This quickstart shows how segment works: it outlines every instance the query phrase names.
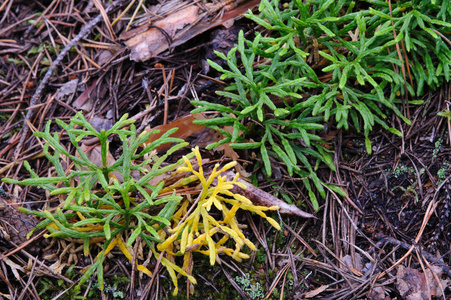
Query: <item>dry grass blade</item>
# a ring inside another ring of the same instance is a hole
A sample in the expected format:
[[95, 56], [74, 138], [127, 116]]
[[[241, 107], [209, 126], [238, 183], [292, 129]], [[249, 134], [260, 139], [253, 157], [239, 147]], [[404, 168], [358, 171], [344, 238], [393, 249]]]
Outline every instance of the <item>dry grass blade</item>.
[[[135, 2], [137, 0], [131, 0], [129, 4], [119, 15], [111, 24], [111, 26], [113, 26], [122, 19], [122, 18], [131, 8]], [[128, 31], [128, 26], [127, 29], [126, 31]]]
[[283, 221], [283, 226], [299, 241], [315, 256], [316, 256], [316, 254], [314, 250], [302, 237], [289, 226], [284, 222]]
[[284, 277], [286, 273], [286, 271], [290, 268], [290, 264], [285, 264], [283, 268], [278, 271], [277, 274], [274, 279], [270, 286], [269, 291], [265, 297], [265, 299], [268, 299], [271, 295], [278, 284], [283, 275]]
[[93, 0], [94, 5], [95, 5], [100, 12], [110, 34], [110, 37], [113, 41], [117, 40], [116, 34], [115, 33], [110, 22], [108, 17], [107, 12], [103, 7], [99, 0]]

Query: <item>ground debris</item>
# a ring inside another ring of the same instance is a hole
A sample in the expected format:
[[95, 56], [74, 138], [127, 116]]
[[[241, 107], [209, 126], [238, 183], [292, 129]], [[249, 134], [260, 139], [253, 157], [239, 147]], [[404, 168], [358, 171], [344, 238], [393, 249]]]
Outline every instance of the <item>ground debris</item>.
[[[2, 239], [10, 240], [12, 242], [17, 245], [19, 245], [26, 242], [27, 240], [26, 236], [38, 223], [37, 219], [31, 215], [26, 215], [17, 210], [14, 206], [18, 206], [11, 203], [4, 201], [0, 199], [0, 204], [3, 204], [4, 209], [0, 210], [0, 223], [1, 231], [3, 236]], [[30, 252], [36, 253], [39, 249], [35, 247], [31, 247]]]
[[[450, 298], [450, 251], [450, 162], [449, 119], [437, 116], [437, 112], [449, 109], [450, 85], [443, 82], [442, 91], [424, 96], [425, 105], [410, 106], [411, 126], [401, 122], [392, 114], [385, 120], [388, 125], [403, 132], [403, 139], [376, 129], [370, 134], [373, 155], [366, 154], [363, 134], [352, 127], [348, 130], [337, 129], [332, 121], [322, 137], [335, 151], [336, 174], [319, 166], [317, 171], [322, 180], [345, 190], [352, 202], [342, 202], [328, 195], [315, 214], [309, 205], [309, 196], [299, 179], [287, 176], [282, 165], [273, 165], [276, 176], [269, 181], [263, 178], [252, 150], [232, 149], [229, 144], [203, 153], [208, 163], [236, 160], [241, 178], [254, 178], [255, 190], [248, 189], [250, 200], [269, 199], [271, 205], [273, 199], [291, 199], [296, 210], [294, 216], [282, 215], [283, 231], [270, 230], [249, 214], [241, 216], [240, 225], [256, 221], [251, 230], [243, 227], [243, 232], [265, 249], [253, 254], [249, 262], [237, 263], [224, 259], [220, 269], [207, 269], [196, 265], [195, 271], [204, 276], [193, 299], [224, 291], [232, 298], [233, 287], [223, 286], [224, 276], [252, 274], [249, 278], [258, 278], [269, 299], [409, 299]], [[31, 130], [42, 131], [47, 121], [59, 118], [66, 121], [78, 110], [83, 110], [90, 120], [100, 120], [99, 130], [103, 121], [113, 123], [127, 112], [134, 121], [138, 132], [159, 129], [161, 134], [175, 127], [181, 128], [174, 135], [202, 148], [223, 138], [218, 131], [191, 124], [199, 116], [190, 114], [192, 100], [225, 102], [229, 100], [216, 94], [227, 82], [218, 79], [205, 63], [206, 59], [216, 60], [215, 50], [226, 54], [236, 42], [236, 33], [240, 28], [249, 35], [255, 34], [251, 24], [237, 20], [243, 13], [256, 7], [261, 1], [228, 0], [184, 1], [147, 1], [143, 14], [131, 17], [132, 10], [114, 25], [103, 19], [53, 67], [57, 57], [82, 28], [99, 14], [98, 2], [107, 9], [111, 1], [77, 1], [71, 6], [53, 0], [46, 9], [38, 0], [33, 2], [6, 0], [1, 6], [0, 36], [2, 45], [0, 63], [0, 176], [24, 179], [23, 161], [28, 160], [37, 174], [52, 174], [36, 136], [18, 131], [23, 125], [26, 112], [35, 111], [34, 117], [26, 119]], [[7, 285], [11, 292], [25, 290], [25, 299], [47, 298], [38, 293], [44, 278], [41, 270], [37, 278], [27, 273], [25, 250], [12, 253], [11, 243], [20, 246], [37, 223], [35, 218], [17, 211], [15, 202], [6, 198], [0, 209], [0, 246], [2, 253], [10, 259], [0, 266], [8, 271], [0, 279], [0, 292]], [[38, 245], [44, 240], [36, 237], [26, 251], [43, 257], [42, 269], [66, 276], [68, 263], [79, 270], [91, 264], [90, 257], [82, 257], [80, 245], [51, 244], [48, 250], [52, 255], [43, 255]], [[167, 274], [154, 269], [156, 259], [148, 257], [147, 266], [155, 275], [151, 286], [145, 277], [135, 277], [133, 282], [141, 287], [136, 294], [141, 296], [147, 285], [156, 300], [168, 295]], [[41, 191], [24, 188], [28, 205], [39, 210], [48, 204], [53, 209], [57, 204]], [[130, 275], [130, 263], [111, 254], [104, 272], [110, 278], [122, 273]], [[80, 140], [80, 144], [92, 160], [102, 164], [95, 141]], [[413, 243], [425, 217], [425, 209], [434, 200], [436, 206], [418, 243]], [[57, 134], [68, 151], [74, 151], [65, 132], [52, 122], [51, 132]], [[38, 101], [30, 101], [48, 70], [51, 74]], [[413, 245], [423, 257], [408, 255], [398, 268], [391, 268]], [[112, 136], [108, 161], [110, 165], [121, 150]], [[123, 13], [128, 3], [124, 2], [106, 15], [113, 20]], [[18, 157], [13, 153], [22, 138], [24, 142]], [[133, 295], [134, 285], [129, 283], [122, 289]], [[291, 99], [272, 99], [276, 105]], [[174, 154], [174, 161], [190, 147]], [[214, 116], [215, 112], [207, 112], [202, 118]], [[142, 251], [137, 248], [138, 259], [142, 259]], [[309, 52], [314, 59], [318, 49]], [[127, 23], [131, 24], [131, 30], [124, 30]], [[387, 270], [391, 270], [382, 277], [376, 277]]]
[[[441, 296], [445, 288], [449, 285], [450, 281], [440, 279], [443, 273], [440, 267], [434, 266], [430, 269], [426, 269], [426, 275], [415, 268], [403, 267], [402, 265], [397, 268], [397, 282], [396, 287], [404, 299], [411, 300], [426, 300], [433, 296]], [[436, 282], [438, 278], [440, 282]]]
[[134, 30], [125, 33], [120, 37], [131, 51], [130, 58], [135, 61], [145, 61], [159, 54], [168, 49], [184, 44], [189, 40], [199, 35], [204, 32], [220, 25], [227, 25], [228, 28], [232, 24], [234, 19], [241, 17], [241, 14], [258, 5], [258, 1], [240, 1], [225, 1], [207, 4], [204, 9], [199, 8], [195, 3], [175, 1], [166, 2], [165, 6], [156, 8], [152, 13], [156, 15], [160, 15], [170, 9], [170, 13], [162, 18], [147, 22]]

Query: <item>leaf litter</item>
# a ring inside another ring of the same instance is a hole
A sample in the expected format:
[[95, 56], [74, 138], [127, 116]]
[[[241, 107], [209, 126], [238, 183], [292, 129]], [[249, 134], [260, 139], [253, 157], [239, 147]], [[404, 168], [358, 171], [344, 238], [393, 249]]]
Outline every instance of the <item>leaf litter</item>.
[[[450, 84], [444, 84], [439, 92], [427, 94], [424, 98], [426, 106], [410, 107], [413, 126], [400, 125], [406, 136], [399, 138], [375, 131], [371, 136], [375, 154], [368, 156], [364, 150], [364, 137], [357, 132], [332, 130], [323, 134], [340, 151], [336, 159], [337, 173], [319, 168], [318, 175], [332, 183], [342, 183], [352, 201], [337, 202], [330, 193], [316, 214], [309, 206], [308, 194], [296, 178], [292, 178], [281, 169], [277, 179], [269, 182], [258, 175], [254, 181], [258, 188], [242, 180], [258, 201], [270, 200], [270, 207], [278, 199], [291, 199], [291, 208], [299, 210], [296, 216], [281, 215], [284, 227], [281, 232], [275, 231], [259, 219], [238, 214], [240, 226], [251, 218], [252, 230], [243, 227], [244, 234], [257, 248], [265, 243], [265, 255], [258, 251], [250, 255], [249, 261], [237, 262], [222, 256], [223, 264], [198, 284], [195, 289], [213, 294], [228, 284], [247, 297], [230, 274], [250, 273], [252, 281], [261, 283], [268, 297], [275, 298], [275, 289], [282, 298], [312, 298], [343, 299], [361, 298], [386, 299], [397, 297], [409, 299], [449, 298], [450, 253], [449, 222], [444, 216], [449, 216], [450, 187], [449, 182], [449, 120], [437, 116], [435, 112], [449, 109]], [[50, 64], [67, 44], [58, 34], [70, 40], [77, 36], [79, 29], [99, 14], [99, 7], [81, 3], [68, 7], [54, 0], [40, 17], [37, 13], [44, 10], [38, 3], [26, 5], [20, 1], [5, 1], [0, 10], [4, 12], [1, 22], [2, 60], [0, 83], [0, 133], [1, 173], [3, 177], [24, 178], [23, 161], [29, 160], [37, 174], [54, 174], [42, 156], [42, 149], [34, 137], [21, 129], [24, 123], [33, 131], [42, 131], [47, 120], [58, 118], [68, 121], [76, 110], [83, 110], [87, 115], [114, 123], [127, 111], [144, 130], [180, 128], [173, 136], [192, 141], [192, 146], [214, 143], [222, 139], [219, 133], [191, 123], [192, 119], [205, 116], [186, 115], [191, 109], [189, 99], [218, 97], [214, 92], [222, 86], [201, 72], [215, 76], [211, 70], [202, 69], [202, 57], [208, 50], [209, 29], [235, 23], [251, 32], [254, 25], [238, 19], [241, 13], [258, 5], [255, 1], [236, 3], [207, 2], [207, 6], [181, 2], [175, 11], [173, 2], [147, 7], [148, 12], [113, 24], [100, 19], [97, 27], [77, 44], [78, 52], [70, 51], [51, 73], [44, 92], [37, 93], [36, 88]], [[2, 184], [4, 205], [0, 207], [2, 264], [1, 289], [4, 297], [16, 299], [15, 290], [24, 290], [24, 299], [38, 298], [39, 276], [54, 276], [71, 285], [73, 277], [67, 271], [68, 261], [79, 269], [86, 267], [80, 247], [68, 242], [51, 240], [46, 251], [55, 251], [57, 261], [38, 249], [45, 249], [45, 238], [38, 239], [43, 245], [36, 250], [26, 244], [25, 236], [36, 224], [37, 220], [17, 211], [18, 204], [40, 210], [44, 200], [49, 208], [54, 201], [40, 189], [25, 187], [20, 191], [10, 185]], [[104, 274], [130, 273], [135, 280], [123, 289], [160, 298], [171, 293], [164, 270], [160, 268], [155, 279], [135, 274], [136, 270], [114, 253], [110, 253]], [[204, 151], [207, 159], [204, 163], [238, 161], [238, 172], [245, 178], [254, 173], [251, 151], [237, 151], [224, 144], [222, 150]], [[112, 10], [107, 12], [109, 20], [115, 20], [127, 6], [120, 0]], [[27, 52], [43, 40], [53, 41], [39, 53]], [[113, 136], [108, 163], [114, 163], [117, 150]], [[100, 164], [98, 147], [90, 143], [92, 160]], [[125, 48], [113, 36], [121, 37], [131, 54], [127, 57]], [[188, 153], [188, 149], [174, 155], [175, 160]], [[125, 32], [126, 24], [134, 22], [135, 28]], [[150, 258], [147, 266], [155, 266], [159, 262]], [[426, 216], [425, 211], [431, 201], [435, 204]], [[170, 23], [177, 16], [173, 11], [181, 15], [178, 23]], [[168, 116], [168, 123], [162, 126], [165, 112]], [[22, 116], [33, 110], [25, 123]], [[31, 101], [33, 94], [39, 94], [36, 102]], [[109, 3], [96, 2], [105, 9]], [[54, 127], [54, 132], [60, 133], [60, 128]], [[52, 26], [45, 24], [44, 16]], [[364, 213], [360, 215], [353, 205]]]

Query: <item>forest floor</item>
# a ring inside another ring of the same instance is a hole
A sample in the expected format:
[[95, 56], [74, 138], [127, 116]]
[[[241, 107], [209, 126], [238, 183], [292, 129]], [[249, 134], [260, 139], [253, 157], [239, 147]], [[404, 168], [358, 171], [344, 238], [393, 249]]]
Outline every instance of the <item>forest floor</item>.
[[[349, 194], [345, 199], [329, 191], [324, 199], [319, 197], [319, 210], [315, 211], [300, 180], [289, 176], [284, 169], [275, 163], [273, 179], [268, 180], [252, 167], [255, 159], [250, 151], [236, 151], [239, 163], [252, 177], [258, 188], [282, 200], [287, 199], [315, 218], [281, 215], [282, 231], [277, 231], [262, 218], [248, 213], [238, 213], [237, 217], [246, 235], [258, 248], [257, 252], [248, 251], [250, 258], [241, 262], [221, 256], [222, 263], [210, 266], [208, 257], [199, 256], [192, 271], [198, 283], [190, 287], [183, 276], [179, 281], [180, 295], [172, 296], [173, 285], [165, 268], [158, 268], [152, 277], [139, 273], [119, 250], [111, 252], [104, 262], [105, 290], [100, 292], [95, 275], [75, 292], [74, 287], [92, 258], [83, 256], [83, 247], [58, 238], [44, 239], [45, 229], [37, 231], [28, 241], [25, 235], [39, 222], [35, 217], [18, 212], [19, 205], [36, 210], [56, 206], [55, 198], [40, 188], [1, 183], [3, 204], [0, 213], [0, 299], [67, 299], [84, 296], [88, 299], [107, 298], [140, 299], [144, 294], [151, 299], [179, 299], [306, 299], [407, 299], [450, 298], [451, 255], [450, 218], [451, 201], [450, 162], [450, 121], [436, 114], [449, 108], [451, 85], [446, 84], [436, 91], [425, 94], [423, 106], [409, 106], [412, 125], [408, 125], [394, 115], [386, 122], [401, 130], [403, 137], [398, 137], [378, 127], [371, 132], [372, 155], [366, 153], [364, 135], [353, 130], [338, 130], [332, 125], [322, 136], [334, 150], [335, 172], [320, 165], [317, 174], [321, 180], [341, 186]], [[27, 160], [36, 174], [46, 176], [54, 173], [43, 154], [41, 142], [31, 133], [43, 130], [48, 120], [60, 119], [66, 122], [78, 111], [83, 111], [86, 119], [113, 124], [125, 113], [134, 118], [137, 131], [165, 124], [170, 128], [174, 121], [190, 114], [192, 98], [215, 102], [228, 101], [215, 93], [225, 87], [215, 71], [206, 69], [206, 58], [213, 58], [212, 49], [230, 49], [236, 42], [237, 28], [252, 32], [256, 25], [247, 20], [236, 18], [242, 11], [229, 15], [227, 20], [216, 22], [224, 7], [219, 7], [208, 16], [209, 20], [196, 27], [200, 12], [195, 16], [187, 33], [173, 40], [173, 46], [168, 50], [166, 37], [155, 42], [154, 55], [137, 63], [130, 55], [142, 55], [129, 40], [140, 32], [124, 33], [130, 18], [111, 24], [127, 7], [121, 4], [108, 13], [109, 23], [105, 22], [106, 13], [85, 37], [60, 61], [41, 91], [36, 91], [46, 73], [69, 42], [80, 33], [82, 27], [99, 15], [99, 6], [108, 7], [110, 1], [11, 1], [0, 3], [0, 116], [0, 178], [24, 179], [30, 176], [22, 164]], [[204, 150], [213, 137], [197, 134], [185, 138], [191, 145], [170, 158], [174, 163], [197, 145], [208, 163], [219, 162], [224, 165], [233, 158], [222, 151]], [[160, 18], [178, 9], [173, 7], [165, 11], [156, 11]], [[237, 19], [232, 27], [224, 29], [221, 24]], [[113, 138], [111, 150], [121, 151]], [[52, 131], [61, 133], [61, 129], [52, 123]], [[70, 149], [67, 135], [61, 142]], [[256, 6], [251, 0], [243, 10]], [[145, 16], [138, 15], [136, 19], [146, 23]], [[153, 257], [149, 265], [155, 266], [157, 261]], [[272, 217], [279, 222], [278, 214]]]

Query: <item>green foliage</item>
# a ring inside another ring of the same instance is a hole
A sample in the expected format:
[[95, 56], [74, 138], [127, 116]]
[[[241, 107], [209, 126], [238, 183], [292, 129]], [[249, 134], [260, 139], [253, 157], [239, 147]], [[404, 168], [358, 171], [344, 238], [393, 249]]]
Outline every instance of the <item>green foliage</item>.
[[[172, 164], [165, 163], [169, 155], [188, 144], [179, 139], [168, 137], [178, 129], [167, 130], [161, 137], [150, 143], [149, 138], [153, 131], [137, 135], [133, 121], [124, 116], [108, 130], [97, 131], [79, 112], [67, 124], [57, 119], [57, 124], [63, 128], [63, 133], [50, 134], [51, 120], [46, 124], [45, 131], [34, 134], [47, 142], [42, 149], [46, 157], [53, 165], [54, 174], [40, 178], [31, 168], [27, 161], [24, 165], [32, 177], [21, 181], [5, 178], [4, 182], [44, 188], [52, 195], [58, 195], [61, 203], [58, 207], [37, 211], [21, 208], [22, 212], [33, 214], [43, 219], [31, 233], [44, 227], [50, 232], [43, 237], [69, 238], [83, 244], [84, 255], [88, 255], [94, 248], [97, 253], [92, 265], [82, 271], [83, 275], [71, 291], [72, 295], [79, 295], [84, 283], [97, 271], [98, 288], [121, 298], [116, 285], [106, 286], [103, 277], [103, 260], [116, 245], [129, 261], [133, 261], [132, 249], [138, 242], [143, 247], [147, 246], [146, 255], [152, 256], [166, 268], [175, 287], [172, 292], [176, 295], [178, 291], [178, 277], [184, 276], [194, 285], [197, 280], [192, 276], [193, 260], [192, 253], [197, 252], [209, 256], [211, 265], [220, 260], [219, 255], [226, 254], [239, 261], [250, 257], [242, 251], [244, 244], [256, 252], [256, 247], [243, 233], [234, 213], [240, 209], [252, 212], [266, 219], [271, 225], [280, 231], [280, 225], [264, 212], [278, 210], [277, 206], [268, 207], [256, 206], [247, 198], [229, 191], [236, 185], [244, 189], [247, 187], [238, 181], [239, 174], [230, 180], [220, 174], [235, 166], [237, 162], [231, 162], [220, 169], [217, 164], [208, 177], [204, 176], [201, 154], [197, 146], [191, 154]], [[109, 141], [114, 135], [122, 141], [122, 153], [116, 161], [109, 153]], [[101, 154], [97, 158], [79, 144], [85, 138], [97, 138], [100, 144], [93, 150]], [[77, 154], [72, 154], [63, 145], [59, 139], [65, 131]], [[164, 143], [175, 143], [162, 157], [157, 157], [154, 150]], [[152, 277], [152, 272], [139, 262], [145, 257], [136, 257], [136, 269]], [[178, 188], [185, 189], [190, 184], [194, 184], [189, 196], [184, 198], [175, 194]], [[229, 248], [225, 244], [230, 237], [234, 242], [235, 249]], [[222, 212], [222, 219], [215, 213], [210, 212], [212, 206]], [[48, 282], [42, 289], [51, 290], [55, 284]], [[177, 256], [183, 256], [183, 266], [177, 265]], [[189, 160], [194, 154], [197, 158], [194, 167]], [[175, 178], [159, 176], [169, 171]], [[219, 241], [214, 241], [214, 236], [221, 236]], [[197, 197], [195, 204], [190, 197]], [[159, 183], [151, 186], [151, 180]]]
[[447, 169], [449, 166], [450, 165], [449, 162], [445, 161], [442, 166], [437, 172], [438, 177], [440, 182], [442, 182], [446, 177]]
[[449, 162], [445, 160], [442, 165], [440, 169], [437, 171], [438, 181], [440, 183], [442, 183], [448, 175], [448, 169], [450, 165], [450, 163]]
[[[246, 40], [242, 31], [239, 35], [238, 44], [226, 55], [216, 52], [228, 64], [228, 70], [209, 60], [212, 67], [222, 73], [221, 79], [232, 79], [230, 85], [218, 94], [231, 99], [231, 105], [215, 104], [204, 101], [192, 101], [198, 107], [192, 112], [218, 111], [221, 115], [211, 120], [199, 120], [194, 122], [217, 129], [225, 135], [225, 139], [208, 147], [212, 148], [229, 141], [234, 149], [258, 149], [267, 175], [272, 176], [270, 155], [284, 163], [290, 175], [297, 174], [302, 177], [312, 199], [313, 207], [318, 208], [311, 186], [311, 180], [323, 197], [324, 191], [313, 167], [322, 162], [334, 169], [330, 153], [315, 131], [323, 128], [322, 122], [332, 118], [338, 128], [348, 129], [351, 123], [358, 131], [363, 130], [367, 152], [371, 154], [371, 145], [368, 135], [376, 122], [394, 134], [401, 135], [399, 131], [385, 124], [386, 111], [391, 111], [410, 125], [409, 120], [403, 116], [395, 104], [403, 101], [397, 98], [407, 92], [414, 97], [423, 94], [425, 84], [434, 89], [450, 78], [449, 71], [451, 59], [451, 53], [446, 36], [451, 29], [451, 4], [447, 1], [393, 1], [391, 11], [387, 2], [379, 1], [362, 1], [357, 5], [355, 1], [341, 0], [292, 1], [283, 5], [278, 1], [262, 0], [259, 7], [260, 15], [256, 16], [250, 11], [246, 16], [270, 32], [270, 36], [257, 32], [253, 40]], [[405, 66], [407, 58], [410, 67], [404, 78], [400, 69]], [[232, 133], [221, 129], [225, 126], [233, 126]], [[411, 104], [421, 104], [421, 101], [413, 100]], [[312, 95], [303, 98], [304, 92]], [[397, 54], [399, 46], [401, 57]], [[278, 99], [278, 106], [273, 99]]]
[[[149, 243], [162, 241], [157, 231], [161, 227], [170, 224], [169, 220], [182, 197], [174, 195], [157, 197], [163, 186], [163, 182], [155, 186], [148, 184], [149, 180], [174, 168], [178, 163], [162, 167], [161, 165], [171, 153], [187, 145], [179, 139], [167, 137], [177, 129], [168, 131], [155, 141], [138, 150], [153, 132], [144, 133], [138, 136], [133, 121], [124, 116], [106, 132], [103, 128], [99, 133], [80, 113], [75, 114], [69, 125], [60, 120], [55, 120], [66, 132], [77, 153], [73, 156], [60, 142], [60, 134], [50, 134], [51, 120], [47, 124], [44, 132], [38, 132], [34, 135], [47, 140], [43, 150], [58, 176], [39, 177], [26, 161], [24, 165], [33, 177], [20, 181], [4, 178], [3, 181], [8, 183], [42, 187], [49, 191], [51, 195], [62, 195], [63, 202], [56, 210], [32, 211], [21, 207], [22, 212], [31, 213], [44, 219], [36, 228], [47, 228], [49, 233], [46, 237], [72, 238], [82, 240], [86, 256], [94, 240], [103, 240], [103, 247], [92, 265], [86, 270], [78, 285], [80, 287], [96, 270], [100, 289], [103, 289], [103, 261], [106, 254], [117, 244], [130, 261], [132, 256], [127, 248], [133, 245], [138, 237]], [[97, 137], [100, 141], [101, 162], [98, 166], [90, 160], [79, 144], [84, 137]], [[122, 154], [114, 163], [108, 156], [108, 139], [113, 135], [117, 135], [122, 142]], [[160, 158], [151, 157], [152, 150], [163, 143], [178, 143]], [[165, 205], [158, 215], [151, 215], [146, 212], [160, 205]], [[68, 165], [73, 162], [74, 169], [66, 173], [61, 158]], [[152, 273], [143, 266], [138, 264], [137, 269], [147, 274]], [[144, 199], [140, 202], [135, 196], [139, 193]], [[136, 178], [132, 176], [132, 172], [139, 172], [140, 176]], [[121, 174], [122, 179], [118, 180], [115, 174]], [[142, 157], [151, 155], [146, 160]], [[127, 125], [131, 129], [124, 129]]]
[[[62, 51], [61, 50], [59, 46], [58, 49], [54, 49], [56, 48], [48, 41], [45, 41], [38, 46], [31, 48], [28, 52], [28, 54], [38, 54], [46, 50], [44, 49], [47, 49], [50, 53], [55, 54], [56, 54]], [[31, 19], [30, 21], [32, 21]]]
[[[222, 116], [212, 119], [195, 121], [196, 124], [202, 124], [216, 129], [225, 135], [224, 139], [206, 148], [213, 148], [225, 143], [231, 143], [230, 146], [237, 149], [259, 149], [266, 174], [271, 177], [272, 171], [270, 156], [276, 157], [285, 165], [290, 176], [296, 174], [303, 178], [304, 184], [308, 190], [315, 209], [319, 207], [311, 185], [312, 182], [323, 197], [325, 192], [315, 172], [315, 167], [321, 162], [326, 163], [330, 168], [334, 169], [333, 161], [325, 144], [314, 131], [324, 127], [320, 123], [324, 117], [311, 117], [312, 108], [304, 108], [302, 102], [298, 102], [301, 97], [302, 87], [313, 88], [319, 86], [301, 75], [299, 65], [290, 66], [289, 62], [280, 61], [282, 55], [276, 55], [271, 66], [262, 66], [260, 70], [254, 70], [253, 66], [257, 53], [257, 48], [262, 37], [258, 35], [251, 46], [253, 51], [244, 48], [245, 40], [241, 31], [238, 40], [238, 46], [230, 51], [227, 57], [218, 52], [218, 56], [226, 60], [231, 71], [225, 69], [213, 62], [209, 61], [213, 68], [224, 73], [223, 78], [233, 78], [236, 82], [217, 94], [231, 98], [234, 109], [224, 105], [211, 103], [204, 101], [192, 101], [192, 104], [200, 106], [192, 111], [194, 113], [213, 110], [219, 111]], [[291, 97], [293, 104], [281, 109], [277, 107], [269, 97]], [[239, 52], [245, 71], [244, 76], [238, 68], [236, 51]], [[231, 134], [218, 126], [234, 126]], [[309, 157], [317, 161], [312, 166]], [[246, 126], [242, 124], [248, 120], [253, 120]], [[249, 139], [254, 141], [245, 140], [240, 131]]]
[[[124, 299], [126, 298], [123, 292], [121, 291], [125, 291], [127, 287], [130, 282], [130, 278], [125, 276], [121, 276], [115, 275], [108, 279], [108, 283], [105, 284], [104, 292], [107, 294], [111, 294], [114, 299]], [[89, 291], [93, 294], [93, 291], [100, 290], [99, 283], [95, 283], [91, 286], [95, 289]], [[87, 295], [90, 296], [89, 294]]]
[[[48, 277], [43, 277], [39, 282], [37, 286], [38, 291], [40, 296], [44, 299], [52, 299], [63, 290], [69, 289], [64, 295], [62, 295], [61, 299], [76, 299], [81, 297], [77, 295], [81, 294], [80, 293], [79, 289], [70, 288], [70, 284], [65, 281], [61, 279], [57, 280], [51, 279]], [[77, 276], [74, 270], [75, 266], [73, 265], [67, 269], [64, 275], [69, 279], [74, 280]]]
[[445, 110], [442, 112], [437, 113], [438, 116], [444, 117], [451, 121], [451, 111], [447, 110]]

